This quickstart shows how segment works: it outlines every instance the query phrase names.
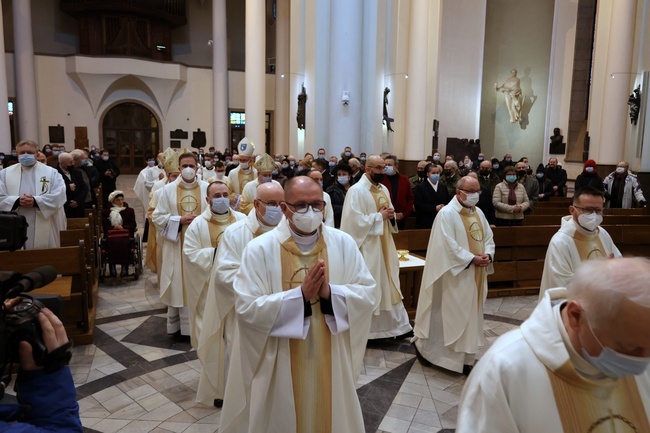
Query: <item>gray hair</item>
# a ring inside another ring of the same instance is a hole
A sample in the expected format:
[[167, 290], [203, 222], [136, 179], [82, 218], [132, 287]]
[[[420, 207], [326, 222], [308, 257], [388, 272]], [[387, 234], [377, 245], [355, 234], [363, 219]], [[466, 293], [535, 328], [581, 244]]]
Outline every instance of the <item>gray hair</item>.
[[386, 156], [385, 155], [384, 160], [389, 159], [393, 160], [395, 166], [399, 166], [399, 161], [396, 155], [390, 154]]
[[348, 164], [352, 167], [355, 168], [359, 168], [361, 165], [360, 161], [356, 158], [351, 158], [348, 160]]
[[64, 161], [73, 160], [73, 156], [66, 152], [63, 152], [58, 155], [58, 159], [59, 163], [60, 163]]
[[15, 149], [18, 150], [18, 148], [25, 146], [29, 146], [33, 147], [36, 151], [37, 152], [40, 150], [38, 144], [33, 141], [29, 140], [22, 140], [16, 144]]
[[592, 326], [601, 327], [616, 319], [624, 299], [646, 308], [650, 308], [650, 288], [648, 284], [650, 277], [650, 259], [643, 257], [591, 260], [583, 262], [574, 275], [567, 287], [567, 298], [578, 302], [584, 310]]
[[82, 160], [86, 158], [86, 155], [84, 151], [80, 149], [75, 149], [71, 151], [70, 154], [72, 156], [73, 160], [77, 161], [81, 159]]

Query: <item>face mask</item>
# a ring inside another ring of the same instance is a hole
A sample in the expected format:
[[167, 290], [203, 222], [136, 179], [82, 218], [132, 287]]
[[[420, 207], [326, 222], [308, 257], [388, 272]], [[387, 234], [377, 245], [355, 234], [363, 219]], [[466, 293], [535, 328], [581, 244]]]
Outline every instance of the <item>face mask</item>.
[[499, 168], [499, 164], [493, 164], [493, 168], [494, 170], [498, 170]]
[[507, 162], [511, 162], [512, 160], [512, 158], [505, 158], [506, 163]]
[[83, 160], [82, 163], [83, 166], [87, 166], [89, 165], [89, 161], [87, 160]]
[[272, 181], [272, 176], [266, 177], [268, 176], [263, 176], [261, 182], [259, 183], [267, 183]]
[[471, 207], [475, 206], [478, 202], [479, 200], [479, 196], [478, 192], [474, 193], [466, 193], [466, 198], [463, 203], [467, 206]]
[[464, 167], [464, 163], [462, 162], [460, 163], [459, 164], [459, 168], [463, 168]]
[[4, 155], [0, 155], [0, 161], [4, 160], [5, 155], [4, 157]]
[[232, 161], [232, 165], [236, 167], [237, 166], [239, 165], [239, 161]]
[[348, 184], [349, 180], [349, 177], [347, 176], [338, 176], [337, 179], [338, 183], [344, 186]]
[[322, 224], [323, 216], [322, 212], [317, 212], [310, 206], [306, 213], [292, 213], [292, 221], [298, 230], [304, 233], [311, 233], [318, 229], [318, 227]]
[[227, 197], [221, 197], [217, 198], [213, 198], [212, 201], [212, 211], [215, 213], [220, 214], [224, 214], [228, 212], [230, 203], [229, 202], [229, 198]]
[[147, 163], [149, 167], [153, 167], [155, 165], [155, 161], [148, 161]]
[[513, 183], [517, 180], [517, 176], [515, 175], [507, 175], [506, 177], [506, 181], [509, 183]]
[[437, 183], [439, 181], [440, 177], [440, 175], [438, 174], [432, 174], [430, 175], [429, 176], [429, 180], [433, 183]]
[[484, 158], [479, 156], [478, 158], [477, 158], [479, 162], [481, 162], [485, 159]]
[[17, 152], [16, 151], [12, 151], [11, 154], [14, 158], [15, 157], [17, 156]]
[[595, 213], [590, 214], [580, 214], [578, 217], [578, 222], [580, 226], [589, 231], [593, 231], [602, 223], [603, 219], [602, 215], [599, 215]]
[[444, 175], [447, 176], [451, 176], [451, 170], [449, 169], [444, 169], [443, 172]]
[[329, 163], [329, 167], [334, 167], [336, 164], [335, 163], [330, 161]]
[[[102, 160], [107, 161], [109, 160], [109, 157], [108, 156], [104, 156], [103, 158], [102, 156]], [[55, 154], [57, 153], [55, 152], [54, 152]]]
[[623, 174], [625, 172], [625, 168], [623, 167], [617, 167], [616, 169], [616, 173], [621, 174]]
[[325, 155], [318, 155], [318, 158], [321, 159], [325, 159]]
[[53, 152], [54, 156], [56, 156], [60, 155], [61, 151], [57, 151], [59, 150]]
[[249, 169], [250, 165], [250, 163], [248, 162], [241, 162], [240, 164], [240, 168], [244, 170], [245, 170]]
[[294, 167], [295, 165], [295, 161], [290, 161], [290, 163], [289, 163], [291, 167]]
[[585, 172], [589, 173], [593, 173], [594, 171], [594, 167], [586, 167], [585, 170]]
[[226, 162], [230, 162], [231, 160], [231, 158], [230, 157], [226, 157], [225, 160]]
[[267, 205], [265, 213], [262, 218], [266, 224], [272, 226], [276, 226], [280, 221], [283, 215], [280, 206], [271, 206]]
[[206, 162], [205, 164], [205, 168], [209, 170], [212, 168], [213, 164], [210, 162]]
[[351, 152], [347, 151], [346, 150], [345, 155], [346, 157], [350, 157], [351, 156]]
[[183, 179], [187, 182], [191, 182], [194, 181], [196, 173], [194, 169], [190, 167], [186, 167], [181, 170], [181, 175]]
[[371, 178], [374, 183], [381, 183], [383, 180], [385, 175], [382, 173], [371, 173]]
[[544, 177], [544, 173], [537, 173], [536, 176], [538, 179], [542, 179]]
[[34, 165], [36, 161], [35, 156], [36, 155], [28, 154], [21, 154], [21, 155], [17, 157], [21, 165], [26, 166], [30, 166]]
[[219, 172], [215, 172], [215, 176], [217, 180], [222, 180], [224, 178], [225, 174], [225, 172], [223, 171], [217, 171]]
[[284, 163], [283, 165], [282, 163], [282, 168], [285, 169], [286, 169], [290, 166], [288, 164]]
[[364, 157], [360, 158], [360, 161], [362, 165], [365, 165], [366, 161], [366, 158], [362, 158]]
[[468, 159], [466, 159], [463, 161], [465, 165], [468, 165], [472, 162]]
[[278, 175], [278, 171], [277, 169], [272, 171], [272, 176], [276, 176]]
[[628, 376], [640, 375], [647, 369], [650, 364], [650, 358], [636, 357], [619, 353], [610, 348], [603, 346], [594, 333], [588, 321], [587, 321], [590, 331], [598, 343], [603, 349], [600, 355], [596, 356], [592, 356], [582, 347], [582, 355], [588, 362], [599, 370], [608, 377], [617, 378]]
[[44, 149], [44, 153], [48, 154], [52, 152], [51, 149]]
[[318, 181], [319, 184], [322, 189], [323, 186], [323, 181]]
[[439, 162], [440, 158], [439, 156], [435, 156], [434, 155], [433, 160], [437, 162], [438, 160]]
[[419, 178], [423, 178], [425, 177], [425, 173], [424, 170], [417, 170], [417, 175]]
[[517, 171], [517, 176], [520, 177], [524, 177], [526, 174], [527, 173], [526, 170], [521, 170]]
[[490, 175], [490, 171], [488, 170], [483, 169], [479, 171], [480, 175], [486, 177]]
[[386, 166], [385, 173], [386, 175], [391, 176], [395, 173], [394, 167], [392, 166]]

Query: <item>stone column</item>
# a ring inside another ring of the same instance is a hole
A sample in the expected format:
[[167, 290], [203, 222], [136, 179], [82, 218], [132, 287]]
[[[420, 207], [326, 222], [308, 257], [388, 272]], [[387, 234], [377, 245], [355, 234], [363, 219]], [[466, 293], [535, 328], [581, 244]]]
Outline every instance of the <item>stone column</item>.
[[275, 75], [275, 105], [273, 127], [274, 125], [274, 141], [276, 154], [289, 154], [289, 115], [290, 51], [290, 0], [277, 0], [276, 5], [276, 49], [275, 62], [276, 66]]
[[7, 102], [8, 102], [7, 79], [5, 56], [4, 55], [5, 50], [3, 24], [3, 19], [2, 8], [0, 8], [0, 55], [0, 81], [0, 152], [4, 152], [5, 154], [9, 154], [11, 150], [11, 136]]
[[212, 64], [213, 86], [213, 146], [218, 150], [224, 150], [230, 146], [230, 129], [228, 95], [227, 40], [226, 13], [226, 0], [213, 0], [212, 7], [212, 46], [213, 60]]
[[246, 135], [255, 145], [257, 154], [267, 152], [266, 145], [265, 122], [265, 76], [266, 54], [265, 31], [266, 26], [265, 21], [266, 2], [262, 0], [246, 0], [246, 13], [245, 24], [246, 28], [245, 51], [245, 99]]
[[[36, 91], [36, 83], [34, 53], [32, 32], [31, 5], [31, 0], [12, 0], [13, 11], [15, 76], [17, 100], [16, 99], [18, 135], [16, 139], [21, 140], [27, 139], [39, 142], [38, 109]], [[4, 104], [7, 102], [0, 101]]]

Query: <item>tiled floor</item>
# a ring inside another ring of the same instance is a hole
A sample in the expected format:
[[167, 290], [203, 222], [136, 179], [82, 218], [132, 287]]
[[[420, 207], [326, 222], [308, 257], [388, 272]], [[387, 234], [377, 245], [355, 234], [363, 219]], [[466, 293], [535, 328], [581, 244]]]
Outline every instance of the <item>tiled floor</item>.
[[[75, 348], [71, 366], [76, 384], [82, 421], [88, 432], [186, 432], [191, 433], [218, 432], [221, 409], [194, 403], [194, 397], [199, 378], [200, 364], [188, 342], [176, 340], [166, 334], [164, 306], [159, 302], [155, 277], [147, 269], [137, 282], [130, 278], [115, 281], [108, 278], [100, 287], [95, 344]], [[413, 349], [407, 340], [369, 342], [361, 376], [357, 385], [367, 432], [437, 432], [455, 428], [457, 408], [465, 377], [439, 369], [423, 367], [415, 358]], [[536, 302], [536, 297], [489, 299], [486, 305], [485, 334], [490, 345], [500, 335], [515, 327], [530, 314]], [[143, 227], [142, 209], [131, 189], [136, 176], [120, 176], [117, 183], [126, 194], [126, 200], [137, 212], [139, 228]], [[480, 349], [483, 354], [487, 347]]]

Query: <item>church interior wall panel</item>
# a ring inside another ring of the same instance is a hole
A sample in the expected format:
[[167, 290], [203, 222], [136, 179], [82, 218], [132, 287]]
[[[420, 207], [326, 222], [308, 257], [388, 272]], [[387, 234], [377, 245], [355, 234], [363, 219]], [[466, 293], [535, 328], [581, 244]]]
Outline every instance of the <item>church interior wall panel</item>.
[[[524, 0], [516, 2], [508, 0], [488, 0], [486, 11], [485, 50], [484, 49], [480, 130], [481, 143], [484, 152], [502, 158], [505, 153], [512, 153], [514, 157], [527, 156], [534, 165], [541, 161], [546, 140], [546, 111], [554, 11], [554, 0]], [[495, 91], [495, 83], [502, 84], [513, 68], [517, 69], [525, 99], [522, 109], [523, 124], [510, 123], [504, 95]]]

